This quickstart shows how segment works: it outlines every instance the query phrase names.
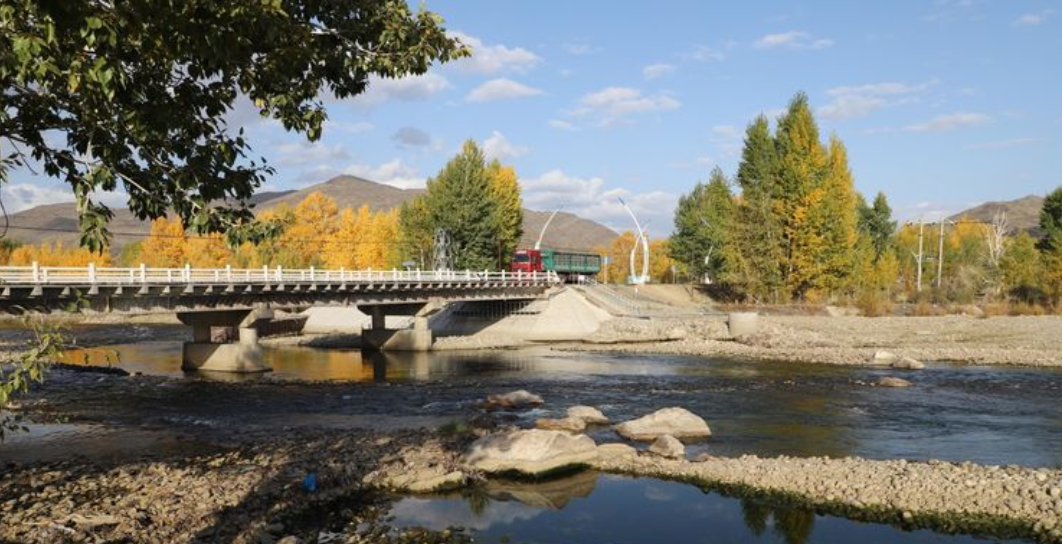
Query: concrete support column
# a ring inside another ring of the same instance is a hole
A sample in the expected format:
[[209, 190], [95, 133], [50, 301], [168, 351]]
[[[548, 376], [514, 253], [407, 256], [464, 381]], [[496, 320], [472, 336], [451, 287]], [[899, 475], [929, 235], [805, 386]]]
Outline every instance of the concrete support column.
[[[364, 351], [429, 351], [433, 343], [433, 336], [428, 324], [427, 315], [422, 315], [425, 305], [417, 305], [373, 306], [363, 310], [371, 316], [371, 328], [362, 328], [362, 346]], [[388, 309], [399, 315], [414, 315], [412, 329], [386, 329], [386, 317]]]
[[[265, 363], [261, 348], [258, 343], [258, 325], [273, 318], [272, 311], [267, 308], [250, 310], [238, 310], [191, 312], [178, 313], [178, 318], [181, 322], [192, 327], [193, 341], [184, 343], [182, 354], [182, 369], [188, 371], [207, 371], [241, 373], [249, 373], [262, 372], [271, 370]], [[211, 327], [237, 328], [238, 341], [230, 343], [212, 343]]]

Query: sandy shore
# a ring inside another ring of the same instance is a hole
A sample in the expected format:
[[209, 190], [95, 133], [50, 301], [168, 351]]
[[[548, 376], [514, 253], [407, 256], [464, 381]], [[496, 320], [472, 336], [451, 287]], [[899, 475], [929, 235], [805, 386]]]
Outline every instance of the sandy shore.
[[783, 316], [766, 315], [759, 318], [759, 331], [755, 336], [737, 341], [729, 338], [725, 317], [659, 318], [644, 320], [626, 318], [609, 321], [583, 344], [564, 347], [573, 350], [690, 355], [837, 364], [869, 364], [876, 351], [883, 350], [924, 361], [1033, 366], [1062, 366], [1062, 317], [1056, 316], [979, 318], [963, 316], [865, 318], [861, 317]]

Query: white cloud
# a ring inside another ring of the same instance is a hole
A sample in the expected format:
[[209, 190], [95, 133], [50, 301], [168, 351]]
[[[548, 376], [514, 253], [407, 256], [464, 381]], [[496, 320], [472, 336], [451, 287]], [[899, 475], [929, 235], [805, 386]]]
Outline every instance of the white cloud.
[[770, 34], [763, 36], [754, 42], [754, 47], [760, 49], [780, 48], [799, 49], [821, 49], [829, 47], [834, 44], [833, 39], [817, 38], [810, 34], [803, 31], [794, 30], [782, 33]]
[[368, 132], [375, 129], [375, 125], [371, 123], [363, 121], [353, 122], [346, 122], [329, 119], [325, 121], [324, 130], [328, 131], [332, 130], [354, 134]]
[[709, 141], [716, 146], [724, 157], [733, 157], [739, 155], [743, 146], [744, 136], [744, 132], [740, 129], [732, 125], [716, 125], [711, 128], [712, 135]]
[[377, 106], [390, 100], [409, 101], [425, 100], [438, 93], [450, 87], [449, 81], [437, 74], [430, 72], [422, 75], [406, 77], [397, 79], [371, 76], [366, 92], [354, 98], [352, 102], [364, 106]]
[[888, 106], [901, 104], [910, 101], [910, 95], [919, 93], [934, 85], [936, 81], [931, 81], [916, 85], [911, 85], [895, 82], [886, 82], [853, 86], [843, 86], [831, 88], [826, 93], [832, 97], [832, 102], [818, 109], [818, 113], [825, 118], [846, 119], [865, 117], [875, 110]]
[[544, 94], [542, 90], [534, 88], [506, 78], [500, 78], [488, 81], [471, 91], [466, 97], [466, 101], [473, 102], [481, 102], [528, 97]]
[[558, 119], [552, 119], [547, 122], [549, 127], [559, 130], [568, 131], [577, 131], [578, 129], [575, 125], [567, 121], [562, 120]]
[[30, 184], [9, 184], [2, 186], [3, 201], [8, 213], [15, 213], [27, 209], [42, 205], [64, 202], [74, 202], [73, 193], [68, 189], [61, 189], [46, 187]]
[[528, 208], [542, 210], [552, 210], [563, 206], [564, 210], [602, 223], [616, 231], [633, 230], [633, 225], [618, 199], [623, 198], [632, 209], [653, 237], [666, 236], [672, 230], [672, 215], [678, 198], [675, 194], [659, 191], [636, 193], [624, 188], [610, 188], [601, 177], [582, 178], [569, 175], [558, 168], [534, 178], [521, 179], [523, 201]]
[[672, 65], [664, 63], [658, 63], [645, 66], [642, 71], [643, 77], [647, 80], [656, 79], [674, 72], [676, 68]]
[[1039, 142], [1040, 140], [1036, 138], [1024, 137], [1026, 138], [1017, 138], [979, 143], [966, 145], [963, 149], [970, 150], [1000, 150], [1034, 144]]
[[279, 144], [274, 147], [274, 155], [276, 164], [281, 167], [288, 167], [311, 163], [326, 163], [338, 160], [348, 160], [350, 156], [341, 144], [327, 145], [320, 141], [312, 142], [301, 140], [294, 142], [290, 142]]
[[1037, 13], [1028, 13], [1020, 16], [1012, 22], [1012, 25], [1017, 26], [1035, 26], [1043, 23], [1054, 14], [1054, 10], [1050, 9], [1047, 9]]
[[903, 130], [909, 132], [943, 132], [983, 125], [991, 121], [991, 117], [980, 113], [958, 112], [955, 113], [937, 116], [927, 121], [906, 126]]
[[599, 126], [606, 127], [626, 123], [630, 116], [637, 114], [671, 110], [678, 109], [682, 105], [678, 100], [666, 94], [658, 94], [650, 96], [643, 95], [641, 91], [633, 88], [621, 87], [611, 87], [585, 95], [580, 99], [579, 106], [573, 113], [578, 116], [587, 116], [595, 118]]
[[516, 145], [512, 144], [501, 132], [495, 130], [490, 137], [483, 142], [483, 149], [485, 157], [489, 160], [497, 159], [502, 160], [516, 158], [525, 155], [529, 150], [526, 146]]
[[685, 57], [691, 60], [702, 62], [719, 62], [725, 60], [725, 54], [719, 50], [708, 46], [698, 45]]
[[520, 47], [511, 48], [504, 45], [486, 45], [478, 38], [459, 32], [452, 32], [451, 35], [472, 48], [472, 56], [454, 61], [449, 66], [466, 73], [491, 74], [506, 72], [524, 73], [543, 61], [537, 54]]
[[374, 167], [366, 164], [353, 164], [344, 169], [342, 173], [404, 189], [423, 188], [427, 179], [419, 175], [417, 168], [405, 164], [397, 158], [391, 161], [386, 162]]

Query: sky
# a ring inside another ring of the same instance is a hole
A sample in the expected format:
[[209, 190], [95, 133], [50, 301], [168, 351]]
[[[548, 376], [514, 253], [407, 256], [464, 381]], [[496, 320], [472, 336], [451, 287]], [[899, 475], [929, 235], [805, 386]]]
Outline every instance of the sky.
[[[258, 120], [249, 104], [241, 102], [228, 119], [249, 129], [255, 152], [278, 168], [263, 190], [299, 189], [344, 173], [405, 188], [422, 186], [471, 137], [491, 156], [517, 168], [526, 207], [539, 210], [564, 209], [623, 231], [633, 226], [617, 199], [625, 198], [654, 237], [669, 234], [676, 200], [719, 165], [728, 176], [736, 172], [745, 127], [759, 113], [775, 120], [795, 92], [807, 92], [825, 138], [833, 132], [846, 143], [857, 189], [869, 197], [884, 190], [900, 220], [931, 219], [984, 202], [1045, 193], [1062, 184], [1062, 1], [1000, 0], [753, 2], [662, 1], [652, 2], [469, 0], [428, 0], [425, 7], [444, 16], [448, 30], [474, 49], [473, 57], [435, 67], [417, 78], [373, 81], [368, 91], [355, 99], [328, 103], [330, 117], [321, 140], [313, 144], [275, 124]], [[20, 171], [3, 190], [8, 211], [72, 198], [61, 184]], [[106, 200], [121, 206], [122, 194]]]

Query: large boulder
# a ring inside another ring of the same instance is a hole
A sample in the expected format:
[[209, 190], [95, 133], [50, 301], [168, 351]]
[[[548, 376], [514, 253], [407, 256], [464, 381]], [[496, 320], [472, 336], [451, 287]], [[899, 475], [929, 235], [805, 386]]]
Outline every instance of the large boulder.
[[900, 378], [892, 377], [881, 377], [875, 384], [881, 387], [900, 388], [910, 387], [914, 384], [911, 382]]
[[537, 475], [571, 467], [586, 465], [597, 458], [597, 450], [594, 441], [585, 435], [574, 435], [559, 431], [532, 429], [491, 435], [475, 441], [470, 447], [464, 458], [465, 464], [471, 468], [490, 473], [509, 472], [518, 472], [530, 475]]
[[666, 458], [679, 459], [685, 457], [685, 446], [677, 439], [669, 435], [664, 435], [655, 440], [648, 449], [649, 452]]
[[637, 450], [629, 445], [622, 443], [605, 443], [597, 446], [598, 457], [602, 460], [610, 460], [628, 457], [632, 457], [637, 455]]
[[502, 394], [491, 395], [487, 398], [486, 407], [493, 409], [519, 409], [543, 405], [544, 401], [540, 396], [533, 394], [525, 390], [518, 390]]
[[705, 420], [683, 408], [673, 407], [659, 410], [653, 413], [631, 421], [625, 422], [617, 426], [616, 430], [620, 435], [632, 440], [645, 441], [653, 441], [662, 436], [667, 435], [680, 439], [696, 439], [709, 437], [711, 433]]
[[915, 370], [920, 370], [925, 368], [924, 363], [910, 357], [905, 356], [896, 361], [891, 364], [891, 367], [896, 369]]
[[581, 419], [570, 417], [559, 419], [554, 419], [544, 418], [536, 420], [535, 427], [539, 429], [563, 431], [576, 434], [583, 432], [586, 428], [586, 422]]
[[874, 354], [871, 360], [871, 364], [880, 365], [891, 365], [899, 361], [899, 357], [895, 354], [891, 352], [883, 350], [877, 350]]
[[587, 424], [607, 424], [610, 420], [601, 411], [594, 407], [578, 405], [580, 406], [573, 406], [567, 409], [567, 417], [579, 419], [583, 421]]

